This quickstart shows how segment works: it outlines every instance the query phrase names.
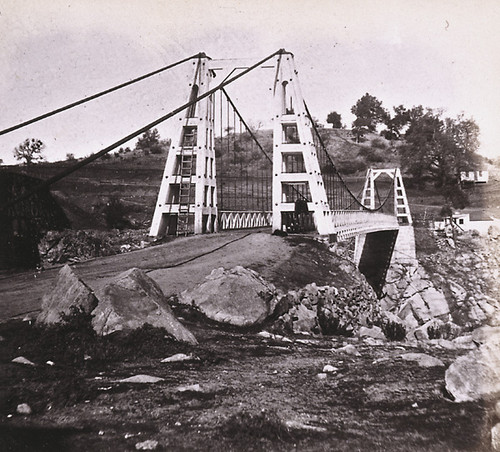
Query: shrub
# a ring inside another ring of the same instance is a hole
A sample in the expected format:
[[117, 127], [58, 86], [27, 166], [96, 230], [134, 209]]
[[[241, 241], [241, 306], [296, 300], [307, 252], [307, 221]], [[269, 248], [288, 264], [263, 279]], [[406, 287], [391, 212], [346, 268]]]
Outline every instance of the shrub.
[[126, 209], [123, 203], [116, 198], [112, 198], [106, 205], [103, 210], [107, 226], [113, 229], [123, 229], [129, 226], [129, 222], [126, 218]]
[[380, 138], [376, 138], [371, 141], [372, 148], [380, 149], [384, 150], [387, 149], [387, 145], [384, 140], [383, 140]]
[[50, 359], [57, 361], [76, 364], [83, 363], [86, 355], [94, 348], [97, 338], [96, 334], [92, 326], [92, 315], [85, 312], [81, 307], [71, 306], [69, 314], [61, 313], [61, 322], [47, 327], [40, 327], [37, 343], [37, 347], [46, 352], [51, 354]]
[[405, 339], [406, 335], [406, 329], [404, 325], [397, 322], [392, 321], [388, 321], [383, 323], [381, 327], [384, 334], [388, 340], [395, 341], [401, 341]]

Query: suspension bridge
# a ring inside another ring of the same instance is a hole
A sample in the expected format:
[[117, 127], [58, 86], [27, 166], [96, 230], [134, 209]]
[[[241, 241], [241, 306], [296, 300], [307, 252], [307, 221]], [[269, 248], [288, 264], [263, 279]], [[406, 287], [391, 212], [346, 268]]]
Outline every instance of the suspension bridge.
[[[407, 199], [399, 169], [369, 170], [360, 199], [350, 190], [337, 170], [303, 97], [293, 54], [282, 49], [251, 65], [234, 67], [222, 81], [216, 80], [221, 62], [200, 53], [130, 81], [1, 131], [0, 136], [115, 91], [183, 64], [190, 65], [191, 77], [186, 103], [42, 183], [39, 187], [0, 207], [3, 216], [38, 191], [47, 187], [168, 119], [173, 122], [173, 132], [149, 233], [151, 237], [205, 233], [244, 228], [271, 227], [273, 231], [296, 232], [314, 230], [334, 241], [356, 237], [356, 262], [376, 291], [380, 293], [395, 248], [404, 246], [406, 255], [414, 256], [413, 233], [398, 234], [403, 227], [410, 231], [412, 221]], [[274, 76], [268, 102], [272, 102], [273, 120], [272, 141], [250, 127], [226, 88], [249, 73], [263, 68], [272, 69]], [[390, 177], [392, 185], [382, 200], [376, 188], [377, 178]]]

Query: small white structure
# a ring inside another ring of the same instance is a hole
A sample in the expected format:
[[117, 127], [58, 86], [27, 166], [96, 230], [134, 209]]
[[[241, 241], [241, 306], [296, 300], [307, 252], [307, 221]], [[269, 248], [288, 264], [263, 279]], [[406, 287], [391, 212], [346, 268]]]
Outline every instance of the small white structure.
[[489, 178], [488, 171], [484, 170], [478, 170], [476, 171], [462, 171], [460, 174], [460, 181], [463, 183], [477, 184], [478, 183], [487, 183]]
[[[490, 227], [493, 226], [500, 226], [500, 220], [485, 215], [480, 212], [463, 213], [455, 212], [452, 217], [453, 223], [453, 227], [459, 232], [471, 231], [476, 230], [481, 236], [486, 236]], [[446, 232], [450, 227], [450, 218], [446, 218], [434, 222], [434, 230], [440, 232]]]

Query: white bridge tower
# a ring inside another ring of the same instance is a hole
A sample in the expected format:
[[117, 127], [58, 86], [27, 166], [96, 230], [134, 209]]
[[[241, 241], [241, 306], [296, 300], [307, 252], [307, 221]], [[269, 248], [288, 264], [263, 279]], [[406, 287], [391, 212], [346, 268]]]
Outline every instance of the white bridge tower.
[[[176, 128], [166, 162], [149, 236], [178, 235], [193, 233], [215, 232], [217, 228], [217, 200], [214, 141], [214, 121], [213, 94], [188, 107], [185, 113], [176, 117]], [[210, 79], [214, 76], [208, 65], [209, 57], [202, 56], [193, 61], [193, 79], [189, 101], [194, 100], [208, 91]]]
[[330, 209], [317, 156], [317, 152], [314, 143], [311, 123], [307, 114], [298, 79], [298, 73], [295, 66], [292, 54], [286, 52], [279, 55], [278, 59], [276, 76], [273, 89], [274, 101], [273, 168], [273, 230], [283, 230], [286, 226], [286, 216], [294, 213], [296, 209], [296, 201], [307, 202], [307, 210], [313, 213], [314, 220], [317, 231], [321, 234], [328, 234], [330, 221], [328, 214]]

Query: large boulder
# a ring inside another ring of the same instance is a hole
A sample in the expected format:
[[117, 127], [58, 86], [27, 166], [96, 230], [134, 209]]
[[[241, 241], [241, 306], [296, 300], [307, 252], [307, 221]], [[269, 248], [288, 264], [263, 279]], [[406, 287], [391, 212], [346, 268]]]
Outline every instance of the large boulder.
[[213, 270], [204, 282], [192, 289], [182, 292], [179, 297], [179, 303], [195, 306], [208, 318], [218, 322], [239, 326], [248, 326], [260, 324], [272, 313], [277, 303], [275, 287], [259, 276], [256, 272], [238, 266], [229, 270], [221, 268]]
[[104, 335], [123, 330], [131, 330], [141, 327], [147, 323], [155, 327], [165, 328], [169, 334], [179, 341], [196, 344], [197, 340], [190, 331], [179, 322], [173, 313], [162, 291], [155, 281], [150, 278], [140, 269], [134, 268], [120, 274], [98, 293], [99, 303], [94, 312], [93, 326], [98, 334]]
[[54, 285], [51, 291], [43, 296], [42, 300], [41, 311], [36, 320], [37, 324], [53, 324], [62, 322], [61, 314], [66, 315], [70, 314], [73, 308], [88, 314], [94, 310], [98, 303], [98, 301], [92, 290], [81, 280], [77, 276], [69, 266], [65, 265], [59, 272]]
[[461, 402], [474, 401], [491, 397], [500, 394], [500, 336], [490, 336], [487, 341], [478, 348], [459, 358], [448, 368], [445, 375], [446, 389], [456, 402]]

